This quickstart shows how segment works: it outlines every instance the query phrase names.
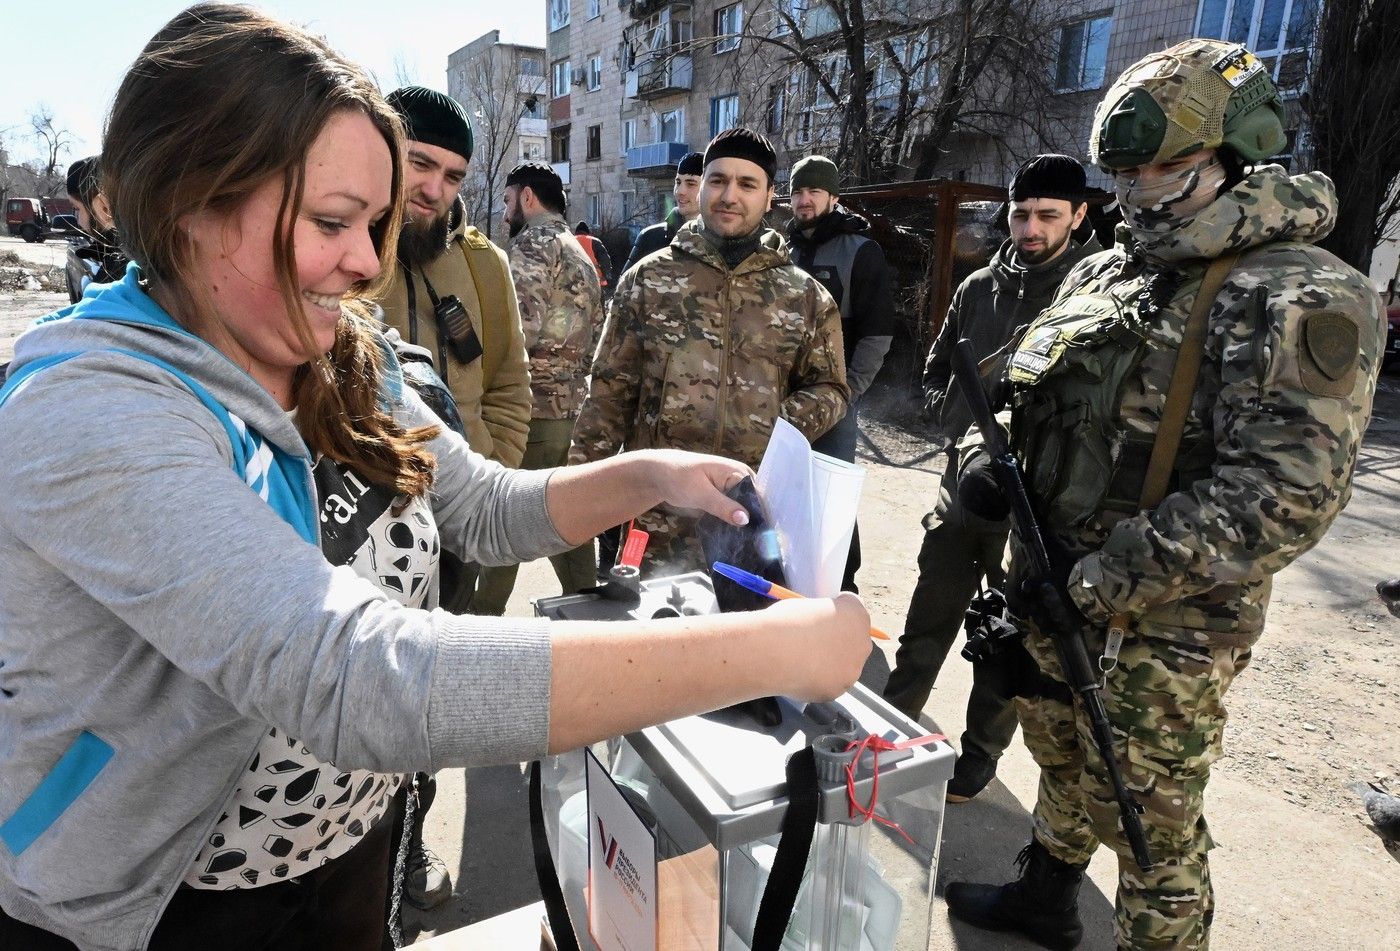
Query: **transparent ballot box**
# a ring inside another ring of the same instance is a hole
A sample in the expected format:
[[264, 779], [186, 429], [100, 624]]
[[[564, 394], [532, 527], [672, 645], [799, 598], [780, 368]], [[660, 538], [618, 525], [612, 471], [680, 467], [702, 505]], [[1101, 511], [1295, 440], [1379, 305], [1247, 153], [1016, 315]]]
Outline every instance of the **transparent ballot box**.
[[[750, 951], [761, 900], [779, 850], [788, 804], [786, 766], [788, 758], [811, 744], [817, 751], [817, 824], [782, 944], [783, 951], [926, 951], [946, 787], [955, 756], [945, 741], [864, 754], [848, 778], [849, 743], [871, 734], [896, 744], [923, 737], [927, 732], [859, 684], [832, 703], [803, 705], [779, 697], [780, 723], [764, 727], [743, 706], [659, 725], [591, 749], [633, 812], [655, 839], [656, 947], [668, 951]], [[600, 948], [590, 929], [589, 856], [591, 829], [586, 754], [580, 750], [547, 759], [540, 765], [544, 826], [574, 930], [583, 949]], [[641, 598], [619, 615], [608, 615], [607, 596], [586, 594], [540, 600], [536, 611], [550, 617], [653, 616], [658, 603], [682, 613], [704, 613], [709, 578], [698, 573], [639, 584]], [[873, 798], [873, 819], [851, 809], [852, 802], [868, 807]]]

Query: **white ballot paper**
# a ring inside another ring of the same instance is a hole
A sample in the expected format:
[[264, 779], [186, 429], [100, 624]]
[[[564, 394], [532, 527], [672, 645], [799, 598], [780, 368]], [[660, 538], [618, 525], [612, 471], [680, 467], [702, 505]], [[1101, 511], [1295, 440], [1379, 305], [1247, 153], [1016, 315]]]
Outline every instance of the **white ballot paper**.
[[656, 837], [625, 799], [608, 772], [591, 752], [585, 749], [589, 843], [589, 872], [586, 899], [590, 937], [601, 951], [658, 951], [658, 888]]
[[807, 439], [792, 425], [779, 418], [776, 423], [755, 481], [779, 537], [787, 587], [807, 597], [833, 597], [839, 592], [854, 527], [865, 471], [856, 465], [813, 451]]

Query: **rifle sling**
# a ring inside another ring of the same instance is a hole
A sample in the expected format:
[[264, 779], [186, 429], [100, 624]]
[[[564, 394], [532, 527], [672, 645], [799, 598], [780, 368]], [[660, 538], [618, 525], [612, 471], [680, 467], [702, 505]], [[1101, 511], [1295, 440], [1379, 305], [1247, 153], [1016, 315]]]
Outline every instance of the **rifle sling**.
[[[1215, 299], [1240, 255], [1233, 254], [1214, 259], [1206, 271], [1196, 294], [1173, 369], [1161, 417], [1154, 440], [1138, 505], [1139, 513], [1155, 508], [1164, 498], [1176, 460], [1202, 363], [1208, 329], [1208, 316]], [[1130, 621], [1129, 615], [1120, 613], [1111, 618], [1109, 627], [1111, 631], [1125, 632]]]

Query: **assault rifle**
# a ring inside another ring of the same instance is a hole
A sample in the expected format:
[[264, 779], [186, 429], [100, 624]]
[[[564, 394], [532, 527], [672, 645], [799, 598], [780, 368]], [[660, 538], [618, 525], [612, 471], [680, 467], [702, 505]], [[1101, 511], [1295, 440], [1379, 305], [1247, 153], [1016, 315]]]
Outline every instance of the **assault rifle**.
[[957, 342], [952, 353], [952, 373], [985, 444], [997, 484], [1009, 503], [1013, 528], [1031, 559], [1028, 593], [1042, 605], [1055, 630], [1045, 631], [1054, 642], [1070, 690], [1077, 696], [1089, 723], [1094, 742], [1107, 769], [1117, 801], [1125, 834], [1139, 868], [1148, 872], [1154, 867], [1141, 821], [1142, 808], [1128, 791], [1116, 760], [1112, 732], [1104, 706], [1097, 672], [1090, 662], [1082, 631], [1082, 620], [1072, 617], [1055, 590], [1056, 574], [1029, 497], [1019, 465], [994, 417], [968, 339]]

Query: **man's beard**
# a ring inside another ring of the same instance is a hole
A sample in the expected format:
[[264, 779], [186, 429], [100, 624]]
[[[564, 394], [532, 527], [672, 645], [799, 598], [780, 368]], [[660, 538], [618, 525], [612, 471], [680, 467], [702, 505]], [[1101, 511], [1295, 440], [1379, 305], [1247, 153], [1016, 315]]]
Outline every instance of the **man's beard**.
[[526, 222], [523, 216], [515, 215], [506, 218], [506, 222], [509, 230], [509, 237], [513, 239], [526, 227]]
[[398, 260], [409, 269], [421, 268], [434, 260], [445, 251], [449, 228], [447, 215], [439, 215], [426, 222], [415, 220], [407, 222], [400, 231], [398, 242]]
[[1066, 231], [1060, 241], [1052, 246], [1048, 245], [1042, 250], [1035, 252], [1026, 252], [1018, 246], [1017, 255], [1023, 265], [1033, 267], [1046, 263], [1056, 257], [1071, 239], [1072, 229]]

